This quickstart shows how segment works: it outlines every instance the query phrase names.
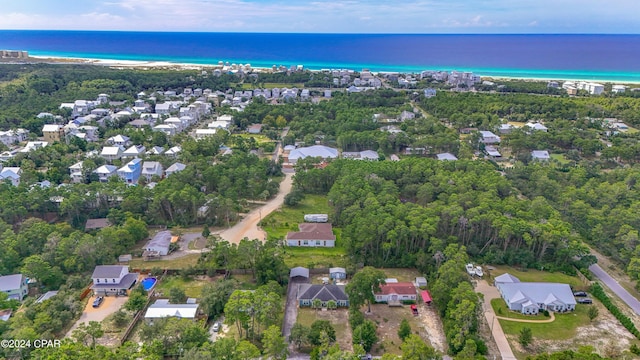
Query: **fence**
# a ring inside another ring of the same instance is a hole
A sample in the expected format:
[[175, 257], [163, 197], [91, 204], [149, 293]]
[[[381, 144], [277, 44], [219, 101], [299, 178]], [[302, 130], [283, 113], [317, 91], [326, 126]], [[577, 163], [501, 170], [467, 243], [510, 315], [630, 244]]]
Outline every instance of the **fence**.
[[159, 277], [158, 275], [157, 281], [153, 289], [149, 292], [148, 296], [147, 301], [142, 309], [138, 311], [129, 325], [123, 334], [120, 340], [120, 345], [124, 344], [131, 334], [131, 333], [140, 319], [146, 312], [146, 310], [149, 306], [154, 299], [155, 301], [155, 288], [165, 275], [167, 275], [167, 269]]

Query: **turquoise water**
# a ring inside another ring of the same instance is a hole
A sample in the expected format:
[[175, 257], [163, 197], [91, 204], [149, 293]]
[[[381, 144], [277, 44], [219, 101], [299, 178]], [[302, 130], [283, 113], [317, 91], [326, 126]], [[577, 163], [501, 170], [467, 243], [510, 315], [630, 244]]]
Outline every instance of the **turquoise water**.
[[157, 279], [153, 277], [149, 277], [144, 279], [141, 281], [142, 288], [146, 291], [148, 291], [152, 289], [155, 285], [157, 281]]
[[274, 65], [304, 65], [307, 69], [342, 68], [357, 70], [367, 68], [373, 71], [400, 72], [418, 72], [423, 70], [472, 71], [484, 76], [503, 77], [608, 80], [624, 82], [640, 82], [640, 35], [443, 35], [399, 34], [320, 34], [210, 33], [129, 32], [81, 31], [0, 31], [0, 49], [15, 49], [26, 50], [37, 56], [89, 58], [111, 60], [159, 61], [210, 65], [221, 61], [240, 64], [250, 63], [254, 67], [269, 68]]

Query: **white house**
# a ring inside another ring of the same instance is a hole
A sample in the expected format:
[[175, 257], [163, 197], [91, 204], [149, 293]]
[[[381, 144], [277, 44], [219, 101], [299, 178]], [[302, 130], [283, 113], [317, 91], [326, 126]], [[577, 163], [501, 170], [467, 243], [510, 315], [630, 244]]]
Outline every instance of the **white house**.
[[318, 157], [324, 159], [334, 159], [338, 157], [338, 150], [336, 149], [320, 145], [313, 145], [315, 146], [304, 147], [295, 149], [291, 151], [288, 157], [288, 161], [292, 164], [296, 164], [299, 159], [303, 159], [309, 157]]
[[102, 149], [101, 153], [101, 157], [108, 161], [112, 161], [121, 158], [125, 149], [121, 146], [107, 146]]
[[215, 128], [211, 128], [207, 129], [196, 129], [195, 132], [195, 138], [198, 139], [202, 139], [216, 134], [217, 133], [217, 129]]
[[20, 167], [4, 167], [0, 164], [0, 182], [8, 181], [14, 186], [18, 186], [20, 182], [22, 171]]
[[27, 142], [24, 148], [20, 150], [21, 153], [25, 153], [46, 147], [49, 143], [45, 141], [30, 141], [28, 142]]
[[79, 183], [84, 182], [83, 166], [83, 162], [81, 161], [76, 163], [68, 168], [70, 172], [71, 181], [74, 183]]
[[315, 247], [335, 247], [335, 242], [336, 238], [332, 230], [332, 225], [329, 223], [300, 223], [298, 232], [289, 232], [286, 237], [287, 245], [290, 246]]
[[96, 296], [121, 295], [127, 295], [129, 290], [135, 285], [139, 274], [135, 273], [129, 273], [129, 269], [128, 266], [113, 265], [101, 265], [95, 267], [92, 277], [93, 284], [91, 288]]
[[27, 278], [22, 274], [14, 274], [12, 275], [0, 276], [0, 292], [6, 293], [9, 299], [15, 299], [21, 302], [28, 293]]
[[163, 173], [163, 166], [159, 162], [153, 161], [145, 161], [142, 165], [142, 176], [143, 176], [149, 181], [155, 176], [162, 177]]
[[441, 153], [436, 155], [438, 160], [443, 161], [454, 161], [459, 159], [454, 155], [450, 153]]
[[363, 150], [365, 151], [355, 152], [344, 152], [342, 153], [342, 157], [346, 159], [361, 160], [366, 160], [375, 161], [379, 160], [379, 155], [376, 151], [370, 150]]
[[113, 165], [103, 165], [93, 171], [93, 173], [97, 174], [100, 182], [107, 182], [110, 177], [116, 175], [117, 175], [117, 167]]
[[107, 144], [113, 145], [116, 146], [121, 146], [125, 147], [130, 145], [131, 143], [129, 137], [122, 135], [118, 135], [111, 137], [106, 140]]
[[542, 161], [546, 161], [550, 160], [550, 155], [548, 151], [546, 150], [535, 150], [531, 152], [531, 155], [533, 160]]
[[401, 305], [403, 301], [416, 301], [417, 297], [417, 292], [414, 283], [410, 282], [394, 282], [380, 285], [380, 292], [374, 292], [375, 302], [379, 302], [386, 303], [390, 305]]
[[142, 145], [134, 145], [122, 152], [122, 158], [131, 158], [140, 157], [145, 154], [146, 148]]
[[542, 124], [540, 123], [534, 122], [536, 123], [529, 123], [525, 124], [529, 129], [539, 131], [547, 132], [548, 130], [548, 128]]
[[179, 145], [172, 147], [165, 152], [164, 155], [168, 156], [173, 157], [177, 156], [182, 150], [182, 149]]
[[520, 313], [536, 315], [540, 310], [544, 310], [562, 312], [575, 310], [576, 302], [572, 292], [571, 288], [568, 284], [535, 282], [522, 282], [515, 276], [506, 273], [495, 278], [495, 284], [497, 288], [510, 310], [522, 312]]
[[160, 124], [153, 127], [153, 131], [159, 131], [164, 132], [167, 136], [171, 136], [175, 135], [178, 131], [177, 127], [173, 124]]
[[167, 299], [158, 299], [155, 303], [149, 306], [144, 316], [146, 323], [152, 324], [154, 320], [169, 317], [176, 317], [182, 319], [188, 319], [195, 320], [198, 313], [198, 309], [199, 305], [195, 303], [193, 304], [170, 304]]

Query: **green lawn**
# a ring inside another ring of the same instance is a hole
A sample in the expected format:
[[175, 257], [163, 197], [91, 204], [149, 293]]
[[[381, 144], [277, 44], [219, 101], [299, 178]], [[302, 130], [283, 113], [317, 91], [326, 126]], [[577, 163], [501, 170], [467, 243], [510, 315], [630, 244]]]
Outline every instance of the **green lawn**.
[[550, 323], [526, 323], [504, 320], [499, 320], [503, 330], [507, 334], [518, 336], [522, 328], [529, 327], [532, 331], [533, 339], [558, 340], [567, 340], [575, 337], [577, 328], [588, 325], [590, 322], [587, 312], [589, 305], [584, 305], [578, 304], [575, 311], [562, 314], [560, 313], [555, 313], [555, 321]]
[[205, 285], [209, 283], [208, 281], [200, 280], [188, 279], [186, 280], [179, 276], [170, 276], [162, 279], [157, 285], [155, 289], [163, 294], [163, 296], [168, 296], [170, 289], [176, 287], [182, 289], [188, 297], [197, 298], [201, 298], [202, 290]]
[[347, 266], [348, 262], [345, 249], [338, 247], [333, 248], [313, 247], [287, 247], [284, 256], [285, 264], [289, 267], [295, 267], [299, 266], [306, 267], [314, 267], [318, 268], [323, 267], [343, 267]]
[[565, 158], [563, 154], [550, 154], [551, 159], [558, 161], [560, 164], [564, 165], [570, 163], [570, 161]]
[[415, 277], [425, 276], [415, 269], [411, 268], [380, 268], [386, 274], [387, 278], [395, 278], [401, 282], [411, 282], [415, 281]]
[[501, 275], [507, 272], [519, 278], [523, 282], [548, 282], [565, 283], [570, 285], [575, 288], [581, 288], [585, 285], [576, 277], [557, 272], [552, 273], [548, 272], [531, 269], [527, 269], [524, 271], [518, 270], [508, 266], [495, 266], [495, 270], [490, 271], [491, 283], [496, 276]]
[[153, 268], [169, 269], [174, 270], [183, 269], [191, 266], [195, 266], [201, 254], [188, 254], [184, 256], [176, 259], [170, 260], [165, 260], [145, 261], [141, 259], [136, 259], [129, 262], [129, 267], [132, 269], [145, 269], [149, 270]]
[[513, 311], [508, 309], [505, 302], [502, 298], [491, 299], [491, 304], [494, 311], [497, 316], [516, 319], [537, 320], [547, 320], [550, 319], [542, 314], [536, 315], [524, 315], [519, 312]]
[[247, 139], [250, 138], [254, 138], [257, 144], [260, 145], [265, 143], [274, 142], [276, 142], [275, 141], [268, 138], [267, 136], [258, 134], [234, 134], [234, 136], [239, 136]]

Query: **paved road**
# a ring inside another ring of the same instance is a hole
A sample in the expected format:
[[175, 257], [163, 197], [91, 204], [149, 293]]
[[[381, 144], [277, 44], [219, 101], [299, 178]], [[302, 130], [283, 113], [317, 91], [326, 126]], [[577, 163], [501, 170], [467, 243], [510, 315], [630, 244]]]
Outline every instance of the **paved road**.
[[516, 360], [512, 350], [491, 305], [491, 300], [495, 298], [500, 298], [500, 295], [498, 291], [495, 287], [491, 286], [484, 280], [479, 280], [475, 290], [484, 295], [484, 315], [491, 329], [492, 335], [497, 345], [503, 360]]
[[614, 279], [597, 264], [593, 264], [588, 269], [600, 280], [612, 291], [626, 303], [635, 313], [640, 315], [640, 301], [633, 296], [625, 289]]
[[252, 211], [248, 214], [239, 222], [232, 227], [221, 232], [219, 234], [223, 239], [236, 244], [246, 237], [250, 239], [258, 239], [262, 241], [266, 240], [266, 235], [264, 231], [258, 227], [258, 222], [272, 212], [278, 209], [284, 202], [284, 198], [292, 190], [293, 177], [293, 173], [287, 173], [280, 185], [278, 194], [264, 205]]

